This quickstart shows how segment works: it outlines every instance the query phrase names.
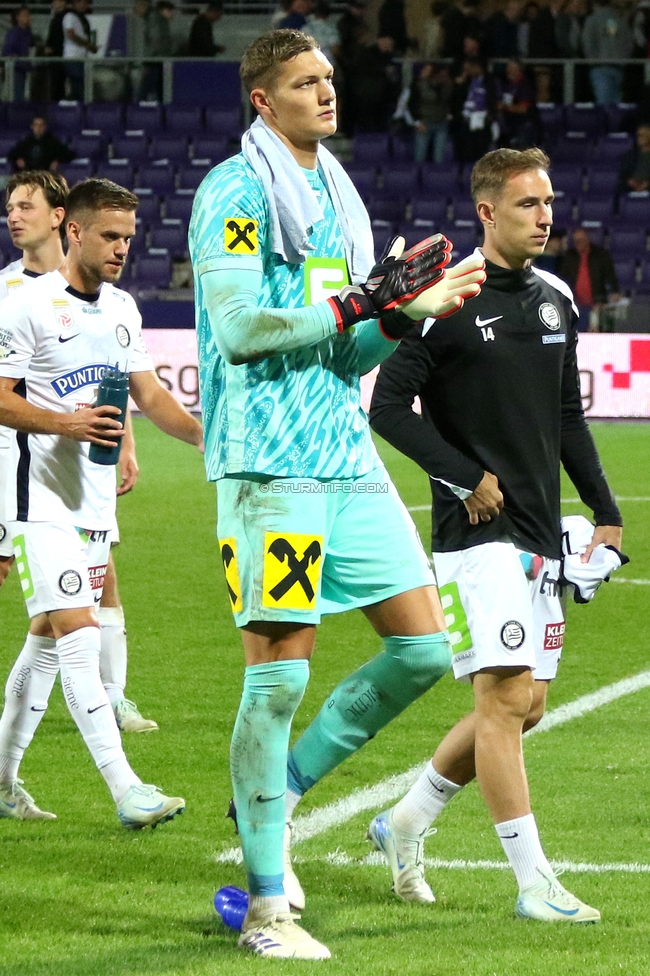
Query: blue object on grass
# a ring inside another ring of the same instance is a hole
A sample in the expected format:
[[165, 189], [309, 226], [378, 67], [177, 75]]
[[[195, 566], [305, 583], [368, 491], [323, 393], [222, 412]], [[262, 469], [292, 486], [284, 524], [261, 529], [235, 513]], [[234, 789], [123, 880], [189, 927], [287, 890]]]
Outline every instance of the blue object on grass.
[[248, 907], [249, 897], [248, 893], [234, 886], [225, 886], [217, 891], [214, 897], [214, 903], [215, 909], [227, 926], [236, 930], [241, 930]]

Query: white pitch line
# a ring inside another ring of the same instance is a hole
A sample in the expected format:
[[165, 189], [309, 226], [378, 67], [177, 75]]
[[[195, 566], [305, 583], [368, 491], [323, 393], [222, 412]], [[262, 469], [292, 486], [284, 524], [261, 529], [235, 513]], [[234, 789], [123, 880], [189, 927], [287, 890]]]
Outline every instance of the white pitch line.
[[[295, 819], [294, 843], [299, 843], [349, 821], [364, 810], [381, 809], [403, 794], [411, 786], [426, 767], [428, 760], [414, 766], [402, 773], [391, 776], [372, 786], [356, 790], [347, 796], [324, 807], [315, 809], [308, 814]], [[650, 669], [604, 687], [558, 707], [545, 715], [537, 726], [525, 733], [526, 737], [544, 732], [580, 717], [600, 707], [650, 686]], [[241, 848], [229, 848], [214, 857], [218, 863], [242, 863]]]
[[[618, 863], [614, 862], [602, 864], [586, 862], [554, 861], [550, 862], [554, 870], [570, 873], [650, 873], [650, 864], [636, 863]], [[423, 860], [426, 868], [456, 870], [511, 870], [508, 861], [454, 859], [450, 860], [428, 857]], [[340, 851], [333, 851], [323, 857], [303, 858], [295, 858], [296, 863], [304, 863], [308, 860], [322, 860], [337, 866], [386, 866], [386, 860], [382, 853], [375, 851], [360, 859], [356, 859]]]
[[[617, 502], [650, 502], [650, 496], [615, 496]], [[431, 503], [423, 505], [408, 506], [408, 512], [431, 511]], [[560, 500], [562, 504], [581, 504], [581, 499], [574, 497], [570, 497], [568, 498], [563, 498]]]
[[639, 585], [650, 585], [650, 580], [646, 579], [633, 579], [615, 576], [612, 576], [609, 581], [616, 583], [625, 583]]

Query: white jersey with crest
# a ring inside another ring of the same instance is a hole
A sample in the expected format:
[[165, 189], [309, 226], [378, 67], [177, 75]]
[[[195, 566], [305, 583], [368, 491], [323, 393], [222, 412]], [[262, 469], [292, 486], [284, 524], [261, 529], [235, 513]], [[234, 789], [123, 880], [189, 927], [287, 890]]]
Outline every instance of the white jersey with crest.
[[[83, 295], [72, 288], [58, 270], [41, 276], [27, 288], [17, 288], [0, 304], [0, 375], [20, 380], [14, 390], [35, 406], [49, 410], [71, 413], [91, 403], [107, 367], [132, 373], [153, 370], [153, 364], [145, 349], [141, 331], [141, 317], [133, 298], [126, 292], [103, 283], [98, 296]], [[12, 455], [12, 468], [5, 496], [7, 520], [70, 523], [82, 529], [105, 529], [113, 523], [116, 502], [114, 466], [97, 465], [88, 459], [90, 445], [57, 435], [18, 433]]]
[[[22, 259], [18, 259], [0, 270], [0, 302], [16, 289], [41, 276], [25, 270]], [[0, 452], [10, 450], [14, 432], [10, 429], [0, 425]], [[3, 454], [0, 458], [0, 463], [7, 460]], [[0, 513], [4, 504], [0, 498]], [[0, 347], [0, 360], [2, 356], [2, 347]]]

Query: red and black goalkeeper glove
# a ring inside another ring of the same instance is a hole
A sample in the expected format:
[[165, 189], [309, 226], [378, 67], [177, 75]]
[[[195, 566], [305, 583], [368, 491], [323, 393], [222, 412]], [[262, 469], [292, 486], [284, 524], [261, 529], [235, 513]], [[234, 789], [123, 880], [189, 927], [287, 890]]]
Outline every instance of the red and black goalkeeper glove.
[[403, 254], [396, 255], [392, 252], [399, 237], [392, 240], [382, 258], [373, 268], [365, 284], [358, 286], [346, 286], [339, 294], [327, 300], [336, 315], [337, 328], [341, 332], [360, 321], [377, 317], [394, 309], [403, 302], [411, 300], [444, 276], [444, 268], [450, 262], [451, 243], [442, 235], [438, 234], [424, 240]]

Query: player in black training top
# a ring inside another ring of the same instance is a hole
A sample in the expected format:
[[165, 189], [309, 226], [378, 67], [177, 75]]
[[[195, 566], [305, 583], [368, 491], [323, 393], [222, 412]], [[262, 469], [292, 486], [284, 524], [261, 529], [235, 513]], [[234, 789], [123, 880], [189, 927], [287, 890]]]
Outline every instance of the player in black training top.
[[[599, 921], [600, 914], [560, 886], [543, 852], [530, 804], [521, 743], [522, 730], [533, 727], [543, 715], [548, 685], [556, 673], [564, 635], [564, 617], [559, 597], [560, 519], [560, 462], [564, 465], [582, 500], [594, 511], [596, 527], [586, 558], [600, 542], [621, 548], [621, 516], [607, 484], [582, 409], [576, 353], [577, 313], [570, 288], [556, 276], [532, 267], [530, 261], [543, 252], [552, 222], [553, 191], [548, 174], [550, 160], [541, 150], [499, 150], [486, 154], [473, 168], [471, 190], [484, 231], [487, 280], [479, 296], [448, 320], [428, 321], [409, 335], [382, 367], [375, 387], [370, 416], [373, 428], [430, 474], [433, 498], [433, 551], [441, 598], [451, 634], [455, 676], [473, 683], [475, 708], [447, 734], [420, 780], [394, 808], [374, 819], [370, 837], [386, 854], [393, 870], [395, 891], [406, 900], [428, 902], [435, 900], [422, 871], [422, 848], [425, 832], [452, 797], [476, 776], [519, 886], [516, 914], [544, 921]], [[415, 397], [421, 398], [423, 416], [412, 411]]]

